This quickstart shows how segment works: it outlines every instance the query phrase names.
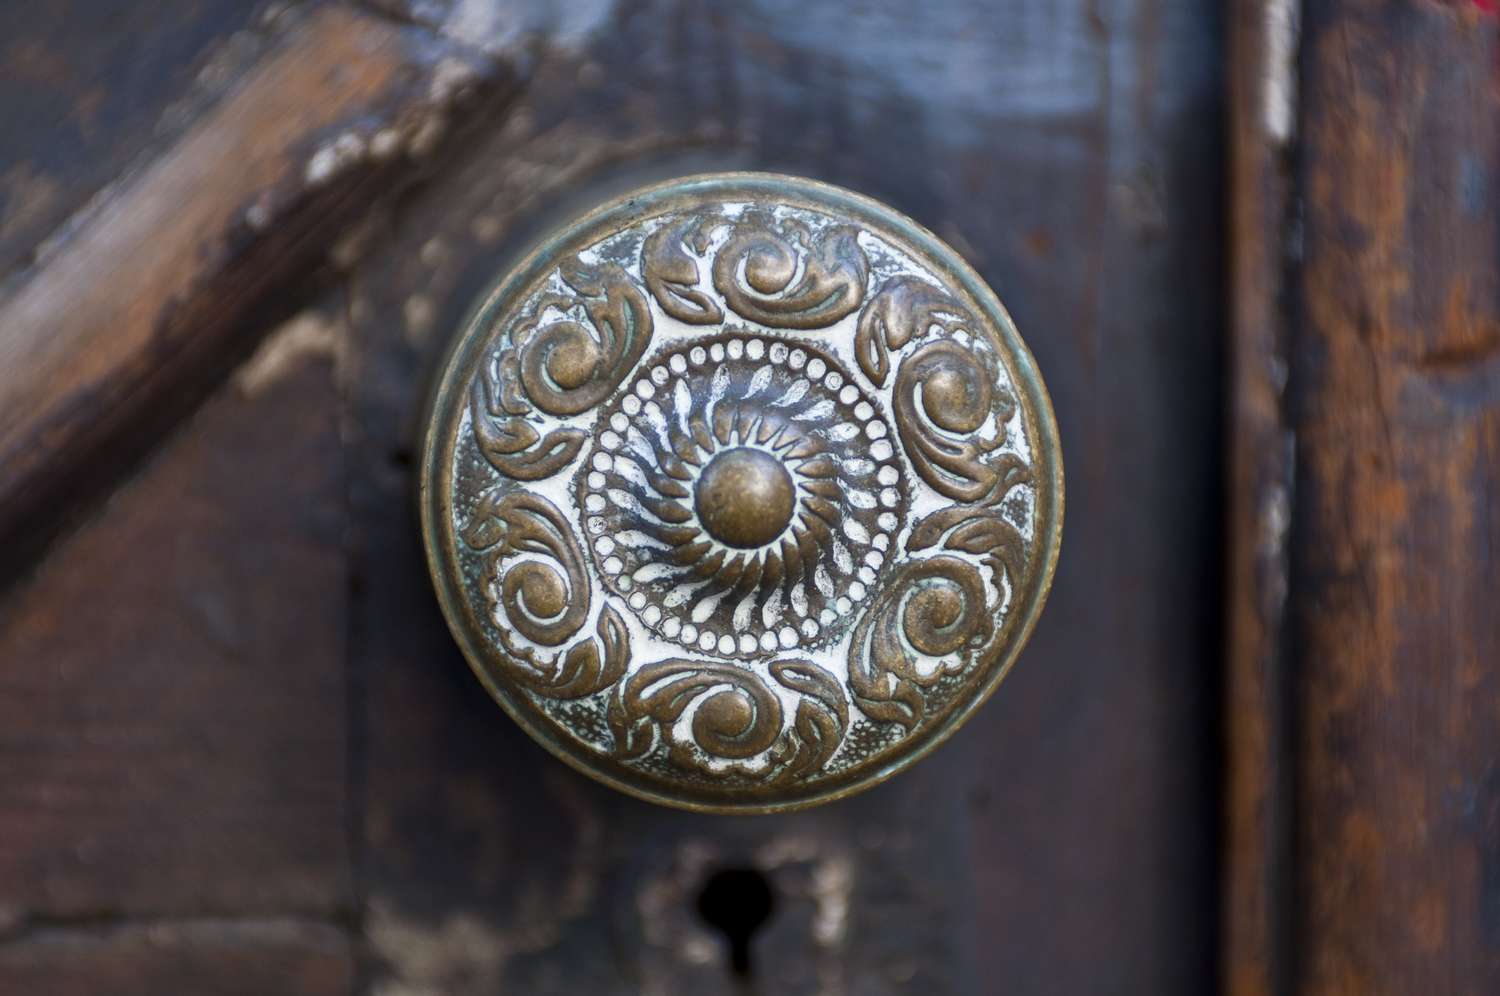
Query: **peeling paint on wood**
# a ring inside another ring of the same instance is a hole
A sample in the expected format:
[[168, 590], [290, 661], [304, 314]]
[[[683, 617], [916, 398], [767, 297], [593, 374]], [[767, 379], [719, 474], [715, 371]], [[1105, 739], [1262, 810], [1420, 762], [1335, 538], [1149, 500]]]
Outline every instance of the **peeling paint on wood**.
[[346, 347], [344, 327], [340, 323], [328, 320], [316, 312], [309, 311], [299, 314], [268, 335], [251, 358], [234, 372], [234, 383], [246, 397], [254, 398], [311, 359], [326, 358], [334, 361], [336, 374], [339, 359]]

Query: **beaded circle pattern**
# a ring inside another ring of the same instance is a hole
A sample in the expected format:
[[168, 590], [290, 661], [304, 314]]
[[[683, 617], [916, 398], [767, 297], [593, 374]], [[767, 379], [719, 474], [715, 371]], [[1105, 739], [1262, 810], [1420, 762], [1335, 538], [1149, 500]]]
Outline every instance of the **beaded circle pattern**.
[[[826, 645], [846, 627], [854, 607], [874, 585], [906, 508], [904, 481], [885, 420], [836, 361], [813, 348], [758, 336], [728, 336], [671, 351], [607, 408], [579, 486], [586, 527], [605, 585], [621, 596], [646, 627], [688, 649], [739, 657]], [[772, 492], [752, 501], [740, 488], [715, 497], [713, 476], [739, 464], [772, 475]], [[748, 504], [755, 520], [740, 531], [715, 520], [739, 501]], [[785, 502], [773, 488], [785, 482]]]
[[1050, 406], [1027, 351], [996, 300], [947, 248], [891, 211], [840, 190], [784, 177], [731, 174], [680, 181], [618, 202], [577, 223], [511, 273], [468, 325], [439, 384], [423, 460], [424, 530], [439, 597], [470, 662], [502, 704], [537, 739], [571, 763], [631, 793], [690, 808], [767, 811], [819, 802], [871, 784], [933, 747], [989, 693], [1017, 654], [1045, 597], [1060, 540], [1061, 470]]

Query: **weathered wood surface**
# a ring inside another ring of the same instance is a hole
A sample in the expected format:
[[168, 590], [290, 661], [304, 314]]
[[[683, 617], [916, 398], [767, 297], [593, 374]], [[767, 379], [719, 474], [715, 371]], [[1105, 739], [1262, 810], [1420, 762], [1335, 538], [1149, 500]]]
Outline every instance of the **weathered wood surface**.
[[166, 17], [162, 5], [131, 0], [49, 0], [45, 3], [0, 4], [0, 283], [45, 253], [44, 244], [62, 225], [159, 144], [182, 131], [223, 88], [264, 43], [267, 32], [256, 4], [233, 0], [172, 4]]
[[196, 996], [337, 996], [350, 992], [355, 977], [348, 935], [326, 924], [286, 920], [258, 922], [170, 922], [79, 930], [39, 930], [23, 939], [0, 945], [0, 984], [6, 993], [54, 996], [158, 996], [181, 993]]
[[[2, 607], [28, 655], [0, 654], [19, 691], [0, 697], [0, 712], [35, 714], [23, 729], [52, 746], [0, 750], [30, 794], [46, 796], [76, 763], [89, 777], [161, 788], [54, 797], [58, 810], [0, 812], [1, 900], [17, 923], [0, 979], [44, 980], [52, 929], [93, 943], [89, 908], [133, 930], [140, 916], [296, 915], [353, 928], [358, 992], [740, 992], [723, 936], [696, 909], [705, 880], [720, 866], [756, 868], [772, 886], [777, 907], [749, 944], [755, 983], [772, 992], [1205, 992], [1214, 973], [1214, 701], [1219, 337], [1219, 31], [1213, 6], [1148, 1], [832, 5], [403, 3], [387, 0], [335, 14], [494, 58], [528, 30], [540, 31], [524, 97], [455, 153], [436, 158], [430, 184], [402, 200], [379, 199], [332, 259], [336, 286], [199, 416], [236, 449], [232, 489], [190, 428]], [[460, 661], [428, 591], [413, 520], [410, 467], [422, 391], [447, 335], [508, 255], [548, 222], [627, 184], [698, 168], [777, 168], [839, 182], [890, 201], [953, 242], [1000, 291], [1035, 351], [1060, 413], [1070, 485], [1067, 537], [1053, 600], [1016, 674], [964, 733], [911, 773], [864, 796], [797, 816], [739, 820], [682, 816], [612, 794], [553, 762], [502, 717]], [[214, 821], [224, 837], [175, 853], [135, 833], [90, 866], [75, 856], [88, 827], [151, 825], [173, 814]], [[193, 953], [171, 948], [155, 961], [117, 961], [122, 980], [197, 979]], [[133, 706], [171, 751], [119, 750], [118, 700]], [[116, 610], [102, 563], [160, 565]], [[260, 627], [201, 633], [199, 599], [223, 613], [253, 611]], [[337, 357], [340, 445], [330, 447], [325, 352]], [[186, 494], [195, 512], [164, 557], [161, 524]], [[108, 618], [63, 632], [62, 593]], [[334, 523], [347, 542], [336, 584], [326, 557]], [[336, 786], [309, 803], [302, 794], [347, 761]], [[289, 546], [316, 555], [314, 565], [265, 558]], [[258, 851], [233, 829], [271, 826]], [[91, 714], [104, 753], [76, 735]], [[293, 270], [324, 257], [310, 236]], [[247, 341], [275, 324], [245, 322]]]
[[1225, 594], [1221, 904], [1221, 972], [1224, 991], [1232, 996], [1268, 996], [1286, 991], [1292, 909], [1290, 851], [1292, 782], [1288, 658], [1284, 623], [1287, 592], [1287, 535], [1294, 484], [1295, 443], [1287, 407], [1291, 306], [1287, 282], [1292, 263], [1297, 119], [1299, 3], [1236, 0], [1229, 25], [1228, 287], [1228, 401], [1225, 434], [1226, 469]]
[[1330, 994], [1482, 993], [1500, 991], [1500, 617], [1500, 279], [1500, 29], [1492, 4], [1322, 0], [1306, 9], [1301, 156], [1304, 244], [1292, 370], [1297, 460], [1289, 605], [1297, 684], [1295, 862], [1297, 881], [1295, 992]]
[[1488, 2], [1395, 3], [1325, 0], [1302, 7], [1303, 33], [1278, 35], [1299, 4], [1244, 4], [1235, 20], [1233, 91], [1233, 391], [1229, 569], [1224, 989], [1236, 996], [1306, 993], [1479, 993], [1500, 989], [1500, 780], [1500, 626], [1494, 617], [1500, 448], [1500, 202], [1494, 194], [1500, 158], [1500, 13]]
[[344, 545], [343, 457], [331, 357], [336, 345], [326, 326], [303, 319], [277, 332], [228, 387], [167, 441], [140, 472], [0, 606], [0, 993], [280, 993], [325, 996], [349, 992], [357, 961], [346, 926], [353, 910], [346, 636], [348, 579]]
[[14, 926], [120, 917], [293, 913], [333, 915], [350, 907], [346, 718], [343, 460], [331, 368], [302, 334], [249, 367], [240, 380], [190, 421], [90, 523], [55, 549], [34, 577], [9, 592], [0, 612], [0, 901]]
[[[426, 32], [333, 4], [311, 4], [264, 17], [257, 36], [224, 41], [206, 82], [181, 98], [206, 105], [199, 115], [70, 218], [26, 269], [11, 274], [0, 297], [0, 532], [15, 561], [18, 547], [33, 547], [59, 519], [59, 506], [78, 503], [111, 479], [173, 419], [181, 416], [253, 341], [256, 309], [261, 326], [277, 307], [272, 292], [303, 280], [365, 206], [434, 153], [456, 105], [502, 73], [502, 64]], [[101, 42], [85, 33], [108, 28], [108, 9], [85, 16], [78, 39], [51, 39], [77, 59]], [[46, 38], [36, 37], [29, 48], [31, 61], [45, 60]], [[30, 205], [25, 191], [5, 207], [10, 218]], [[13, 52], [11, 66], [24, 68], [28, 59]]]
[[[1218, 452], [1218, 85], [1213, 12], [1174, 4], [1008, 4], [1005, 14], [889, 3], [867, 8], [645, 4], [613, 15], [584, 49], [545, 58], [502, 128], [459, 163], [443, 184], [406, 203], [337, 303], [353, 317], [349, 382], [359, 445], [350, 452], [359, 578], [353, 652], [363, 679], [367, 847], [361, 859], [377, 978], [417, 991], [735, 992], [718, 939], [690, 910], [708, 870], [721, 863], [761, 867], [780, 891], [809, 878], [751, 945], [756, 977], [773, 991], [926, 992], [1202, 992], [1213, 984], [1214, 754], [1212, 747]], [[1000, 291], [1035, 350], [1059, 410], [1070, 481], [1067, 539], [1052, 602], [1020, 667], [973, 724], [918, 769], [869, 795], [798, 816], [743, 821], [686, 817], [617, 797], [553, 763], [498, 715], [461, 663], [420, 578], [408, 464], [420, 412], [421, 376], [505, 256], [551, 220], [631, 183], [699, 168], [774, 167], [839, 182], [887, 199], [959, 246]], [[817, 908], [833, 919], [823, 936], [798, 926]], [[944, 73], [966, 66], [962, 86]]]

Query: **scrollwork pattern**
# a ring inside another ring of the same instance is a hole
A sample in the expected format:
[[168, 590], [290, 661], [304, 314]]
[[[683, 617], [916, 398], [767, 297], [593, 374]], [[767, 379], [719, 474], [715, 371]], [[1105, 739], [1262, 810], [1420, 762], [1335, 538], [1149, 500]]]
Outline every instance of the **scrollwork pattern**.
[[[533, 306], [531, 315], [513, 326], [509, 343], [492, 365], [484, 363], [470, 390], [470, 412], [477, 446], [494, 468], [513, 480], [536, 481], [554, 474], [575, 459], [588, 435], [581, 430], [562, 426], [542, 436], [526, 417], [534, 407], [549, 416], [567, 416], [589, 411], [609, 396], [637, 364], [652, 338], [653, 324], [645, 296], [619, 264], [587, 265], [575, 259], [559, 268], [559, 277], [574, 295], [544, 295]], [[576, 308], [582, 309], [587, 322], [565, 317], [543, 322], [544, 316]]]
[[957, 658], [960, 664], [984, 646], [993, 634], [994, 620], [989, 612], [980, 573], [972, 563], [952, 556], [942, 555], [906, 564], [898, 571], [855, 630], [849, 654], [849, 686], [856, 704], [871, 718], [896, 724], [909, 734], [923, 721], [927, 705], [921, 689], [935, 683], [945, 670], [943, 658]]
[[977, 502], [991, 494], [1000, 480], [1000, 471], [991, 455], [1006, 441], [1002, 430], [985, 439], [976, 432], [992, 419], [1002, 428], [1014, 412], [1014, 403], [1006, 396], [997, 397], [996, 374], [973, 350], [952, 339], [938, 339], [924, 345], [904, 359], [898, 371], [893, 399], [898, 429], [910, 460], [923, 479], [942, 495], [963, 502]]
[[[835, 679], [813, 662], [794, 660], [773, 662], [769, 672], [778, 683], [800, 695], [793, 725], [784, 729], [781, 700], [757, 673], [741, 665], [692, 659], [670, 659], [645, 666], [625, 680], [610, 705], [609, 718], [618, 757], [643, 758], [659, 741], [665, 744], [667, 758], [674, 766], [712, 777], [724, 777], [737, 768], [724, 762], [742, 762], [762, 756], [769, 781], [795, 781], [818, 771], [837, 748], [849, 723], [847, 705]], [[691, 710], [687, 739], [682, 738], [679, 720]]]
[[534, 481], [548, 477], [570, 464], [577, 456], [587, 438], [587, 433], [575, 428], [559, 428], [542, 437], [535, 427], [523, 417], [529, 406], [517, 399], [516, 387], [519, 382], [516, 356], [501, 357], [500, 368], [506, 375], [498, 376], [487, 367], [480, 370], [470, 390], [470, 415], [477, 447], [489, 463], [508, 478], [520, 481]]
[[1010, 453], [998, 461], [994, 469], [999, 479], [998, 485], [992, 489], [986, 506], [954, 505], [929, 514], [915, 524], [906, 541], [906, 549], [912, 553], [932, 549], [942, 540], [943, 549], [979, 556], [992, 571], [992, 581], [998, 590], [1002, 577], [1008, 577], [1013, 586], [1023, 579], [1026, 562], [1026, 542], [1018, 529], [1006, 518], [1000, 504], [1014, 488], [1030, 480], [1030, 468], [1018, 457]]
[[914, 276], [902, 275], [890, 279], [884, 284], [861, 314], [857, 325], [854, 343], [857, 362], [876, 387], [884, 387], [890, 367], [889, 352], [901, 350], [908, 342], [921, 338], [935, 324], [947, 333], [971, 323], [968, 313], [950, 294]]
[[719, 323], [724, 317], [723, 309], [710, 295], [697, 287], [700, 273], [696, 258], [685, 250], [690, 247], [699, 257], [707, 253], [713, 226], [723, 220], [690, 215], [664, 224], [644, 240], [642, 251], [642, 275], [647, 288], [668, 315], [691, 325], [711, 325]]
[[[772, 786], [814, 782], [870, 761], [939, 721], [953, 700], [943, 680], [996, 658], [1009, 604], [1034, 571], [1030, 393], [1020, 421], [1007, 345], [980, 317], [989, 313], [902, 249], [836, 218], [736, 201], [646, 220], [641, 231], [562, 260], [474, 369], [466, 398], [472, 447], [464, 472], [489, 465], [506, 480], [452, 514], [468, 517], [460, 535], [482, 567], [481, 594], [500, 671], [556, 723], [586, 715], [589, 733], [576, 737], [613, 763], [668, 780]], [[769, 461], [778, 464], [785, 509], [762, 500], [751, 531], [733, 534], [700, 505], [701, 484]], [[851, 316], [852, 341], [835, 342], [829, 330]], [[649, 660], [631, 660], [633, 633], [639, 647], [657, 648]]]
[[[539, 647], [558, 647], [580, 631], [589, 613], [590, 599], [582, 553], [565, 518], [548, 500], [524, 492], [492, 493], [483, 500], [462, 536], [471, 549], [485, 552], [487, 567], [486, 597], [492, 614]], [[624, 672], [629, 656], [628, 631], [616, 610], [606, 605], [599, 617], [595, 639], [587, 638], [569, 648], [554, 667], [543, 664], [535, 651], [513, 640], [503, 625], [499, 630], [507, 676], [522, 686], [549, 698], [570, 699], [591, 695], [615, 683]]]
[[515, 491], [491, 494], [481, 502], [463, 536], [470, 548], [486, 551], [491, 581], [485, 588], [493, 612], [503, 612], [514, 630], [540, 646], [559, 646], [580, 629], [588, 615], [590, 596], [583, 554], [565, 517], [549, 500], [529, 492]]
[[736, 314], [768, 326], [791, 329], [815, 329], [829, 326], [858, 309], [864, 298], [869, 269], [869, 262], [858, 243], [857, 230], [847, 225], [834, 225], [813, 236], [802, 226], [788, 222], [779, 226], [768, 216], [758, 214], [741, 220], [714, 260], [713, 283]]
[[741, 317], [776, 329], [824, 329], [857, 310], [864, 301], [870, 265], [853, 226], [833, 225], [815, 233], [798, 221], [778, 220], [768, 213], [753, 211], [734, 221], [715, 215], [680, 217], [664, 224], [644, 240], [641, 261], [643, 281], [665, 313], [691, 325], [712, 325], [723, 321], [724, 309], [700, 287], [699, 258], [709, 255], [713, 233], [728, 226], [728, 234], [711, 261], [712, 284], [730, 310]]
[[578, 299], [589, 320], [587, 324], [565, 319], [540, 326], [530, 324], [520, 327], [513, 336], [519, 348], [520, 376], [527, 395], [542, 411], [552, 415], [570, 415], [588, 411], [607, 398], [638, 363], [651, 339], [653, 322], [644, 295], [617, 263], [591, 267], [575, 260], [559, 269], [562, 280], [579, 295]]
[[[609, 713], [619, 755], [626, 757], [641, 757], [653, 746], [653, 736], [661, 736], [668, 746], [668, 757], [678, 766], [713, 774], [707, 759], [745, 760], [771, 748], [782, 727], [781, 701], [753, 671], [732, 664], [690, 659], [671, 659], [644, 666], [625, 681]], [[676, 730], [677, 720], [692, 707], [691, 740], [681, 741]]]
[[783, 734], [781, 748], [772, 761], [780, 766], [776, 782], [792, 782], [812, 777], [819, 773], [839, 748], [849, 724], [849, 716], [844, 694], [837, 682], [826, 670], [808, 661], [786, 660], [771, 664], [771, 674], [779, 683], [801, 695], [792, 727]]

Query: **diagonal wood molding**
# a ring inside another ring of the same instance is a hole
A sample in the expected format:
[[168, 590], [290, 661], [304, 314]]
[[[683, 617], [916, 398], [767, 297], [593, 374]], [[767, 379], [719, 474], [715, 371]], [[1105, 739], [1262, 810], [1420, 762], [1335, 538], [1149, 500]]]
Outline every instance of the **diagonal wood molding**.
[[432, 170], [438, 148], [464, 124], [514, 91], [518, 78], [511, 59], [373, 11], [322, 5], [290, 10], [274, 38], [225, 93], [172, 142], [116, 183], [51, 239], [35, 265], [9, 282], [0, 305], [0, 538], [9, 547], [0, 574], [12, 575], [35, 555], [68, 515], [96, 495], [209, 390], [273, 323], [252, 319], [289, 304], [284, 292], [305, 280], [375, 199]]

